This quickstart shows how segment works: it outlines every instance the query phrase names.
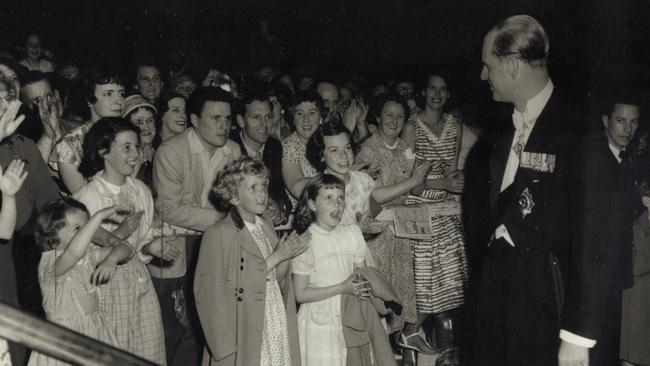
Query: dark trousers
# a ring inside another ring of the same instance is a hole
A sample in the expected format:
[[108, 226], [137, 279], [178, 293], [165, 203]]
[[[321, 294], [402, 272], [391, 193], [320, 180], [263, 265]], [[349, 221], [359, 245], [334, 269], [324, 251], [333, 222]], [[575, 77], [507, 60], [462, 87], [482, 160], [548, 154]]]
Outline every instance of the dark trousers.
[[[162, 279], [151, 277], [157, 293], [160, 305], [164, 331], [165, 335], [165, 345], [168, 365], [199, 365], [202, 349], [190, 324], [183, 324], [179, 319], [180, 314], [175, 311], [175, 300], [173, 296], [175, 292], [184, 291], [184, 277], [168, 279]], [[185, 308], [192, 305], [185, 303]]]
[[[201, 236], [191, 236], [186, 238], [186, 275], [179, 278], [163, 279], [151, 277], [157, 293], [160, 305], [164, 331], [167, 360], [169, 366], [180, 365], [178, 366], [200, 365], [204, 343], [196, 309], [193, 292], [193, 284], [194, 274], [198, 257]], [[175, 300], [172, 294], [177, 293], [181, 289], [184, 297], [184, 315], [188, 320], [181, 322], [175, 310]]]
[[559, 343], [559, 330], [562, 295], [561, 283], [550, 252], [526, 257], [521, 255], [503, 239], [492, 241], [482, 272], [476, 303], [477, 331], [472, 364], [480, 366], [552, 366], [557, 365], [557, 354]]

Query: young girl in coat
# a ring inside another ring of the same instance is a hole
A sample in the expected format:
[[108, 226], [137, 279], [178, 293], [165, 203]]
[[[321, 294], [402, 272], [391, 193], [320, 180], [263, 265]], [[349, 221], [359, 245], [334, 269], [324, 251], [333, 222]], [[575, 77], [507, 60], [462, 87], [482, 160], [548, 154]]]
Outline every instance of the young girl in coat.
[[341, 179], [329, 174], [321, 174], [313, 179], [306, 187], [298, 204], [296, 218], [296, 228], [298, 232], [306, 231], [311, 233], [311, 242], [308, 250], [293, 260], [293, 276], [297, 302], [302, 303], [298, 315], [298, 325], [302, 365], [307, 366], [321, 365], [333, 366], [346, 364], [347, 350], [343, 332], [341, 317], [341, 294], [345, 293], [360, 296], [367, 296], [370, 289], [365, 281], [356, 281], [355, 268], [365, 266], [365, 259], [368, 249], [358, 225], [339, 225], [345, 206], [345, 184]]
[[[91, 180], [75, 193], [74, 197], [85, 204], [91, 214], [110, 206], [117, 205], [129, 208], [132, 213], [131, 219], [140, 216], [139, 220], [132, 220], [135, 224], [130, 234], [123, 238], [125, 243], [113, 247], [111, 252], [97, 267], [96, 279], [100, 284], [110, 280], [107, 285], [100, 288], [107, 293], [102, 298], [100, 306], [110, 324], [114, 327], [120, 348], [159, 364], [165, 364], [166, 360], [160, 308], [150, 276], [145, 264], [152, 259], [151, 254], [166, 260], [174, 260], [178, 254], [175, 247], [162, 245], [160, 238], [154, 238], [152, 225], [154, 213], [152, 196], [150, 191], [142, 181], [132, 178], [139, 155], [139, 140], [137, 128], [123, 118], [109, 117], [101, 119], [93, 125], [86, 135], [83, 146], [83, 157], [78, 171]], [[101, 226], [110, 232], [119, 226], [116, 222], [106, 222]]]
[[[203, 237], [195, 275], [194, 287], [197, 311], [206, 341], [206, 348], [203, 358], [203, 365], [242, 365], [283, 366], [300, 365], [300, 359], [296, 329], [295, 306], [289, 273], [289, 260], [305, 250], [309, 242], [309, 234], [299, 236], [295, 234], [278, 240], [272, 226], [261, 218], [268, 205], [268, 171], [261, 161], [246, 157], [230, 163], [217, 175], [212, 192], [217, 201], [225, 207], [231, 207], [230, 214], [207, 230]], [[286, 302], [280, 289], [285, 288]]]
[[[117, 208], [113, 206], [97, 211], [91, 218], [84, 204], [70, 198], [63, 198], [48, 202], [42, 209], [36, 221], [35, 240], [43, 250], [38, 269], [39, 281], [43, 298], [43, 306], [48, 320], [100, 341], [118, 347], [116, 336], [100, 309], [100, 291], [94, 281], [97, 265], [110, 253], [110, 248], [97, 247], [90, 242], [102, 222], [116, 213]], [[67, 364], [43, 354], [32, 352], [29, 362], [29, 366], [60, 365]]]

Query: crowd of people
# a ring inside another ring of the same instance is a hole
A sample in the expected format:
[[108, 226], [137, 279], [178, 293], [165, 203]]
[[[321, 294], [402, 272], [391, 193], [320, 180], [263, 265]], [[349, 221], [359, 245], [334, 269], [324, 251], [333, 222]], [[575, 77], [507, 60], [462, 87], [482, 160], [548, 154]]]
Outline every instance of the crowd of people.
[[[453, 88], [439, 69], [419, 79], [393, 79], [371, 85], [267, 69], [239, 77], [221, 67], [168, 73], [153, 58], [136, 58], [126, 78], [117, 70], [48, 61], [37, 34], [26, 37], [25, 59], [0, 58], [0, 238], [0, 300], [160, 365], [380, 365], [417, 364], [418, 354], [432, 355], [439, 365], [650, 365], [650, 284], [648, 274], [650, 184], [645, 151], [647, 134], [640, 126], [641, 101], [632, 93], [613, 93], [602, 100], [597, 130], [584, 132], [585, 111], [554, 84], [547, 68], [550, 43], [543, 26], [530, 16], [520, 15], [501, 20], [484, 37], [480, 79], [488, 84], [495, 101], [513, 104], [514, 111], [504, 122], [478, 128], [465, 110], [448, 107]], [[60, 365], [54, 358], [0, 339], [0, 365]], [[410, 236], [397, 229], [401, 215], [419, 216]]]

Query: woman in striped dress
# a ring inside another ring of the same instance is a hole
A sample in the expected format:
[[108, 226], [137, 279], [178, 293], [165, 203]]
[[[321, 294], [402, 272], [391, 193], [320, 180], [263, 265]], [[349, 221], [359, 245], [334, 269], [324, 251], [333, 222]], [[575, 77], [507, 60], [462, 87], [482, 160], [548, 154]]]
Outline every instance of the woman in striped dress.
[[[425, 353], [431, 348], [419, 329], [422, 324], [430, 315], [434, 315], [437, 348], [442, 349], [449, 348], [453, 345], [452, 326], [450, 311], [459, 307], [464, 303], [468, 271], [460, 214], [451, 216], [438, 216], [432, 218], [432, 238], [425, 240], [412, 240], [416, 301], [418, 317], [416, 324], [407, 324], [399, 343], [405, 348]], [[404, 129], [403, 137], [415, 151], [417, 161], [434, 162], [425, 183], [413, 191], [406, 201], [407, 204], [423, 204], [435, 207], [447, 202], [462, 191], [464, 182], [462, 172], [456, 170], [462, 132], [461, 124], [450, 115], [443, 114], [441, 110], [449, 97], [446, 81], [439, 76], [431, 75], [423, 92], [425, 99], [425, 109], [411, 119]]]

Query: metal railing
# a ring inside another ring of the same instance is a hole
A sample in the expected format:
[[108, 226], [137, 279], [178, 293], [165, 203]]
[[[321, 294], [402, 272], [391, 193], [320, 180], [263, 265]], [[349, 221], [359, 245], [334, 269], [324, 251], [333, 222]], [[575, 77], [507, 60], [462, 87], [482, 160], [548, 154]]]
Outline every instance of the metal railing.
[[0, 337], [12, 342], [20, 344], [35, 351], [39, 352], [69, 363], [81, 365], [119, 365], [148, 366], [155, 364], [107, 344], [98, 341], [53, 323], [35, 317], [0, 301]]

